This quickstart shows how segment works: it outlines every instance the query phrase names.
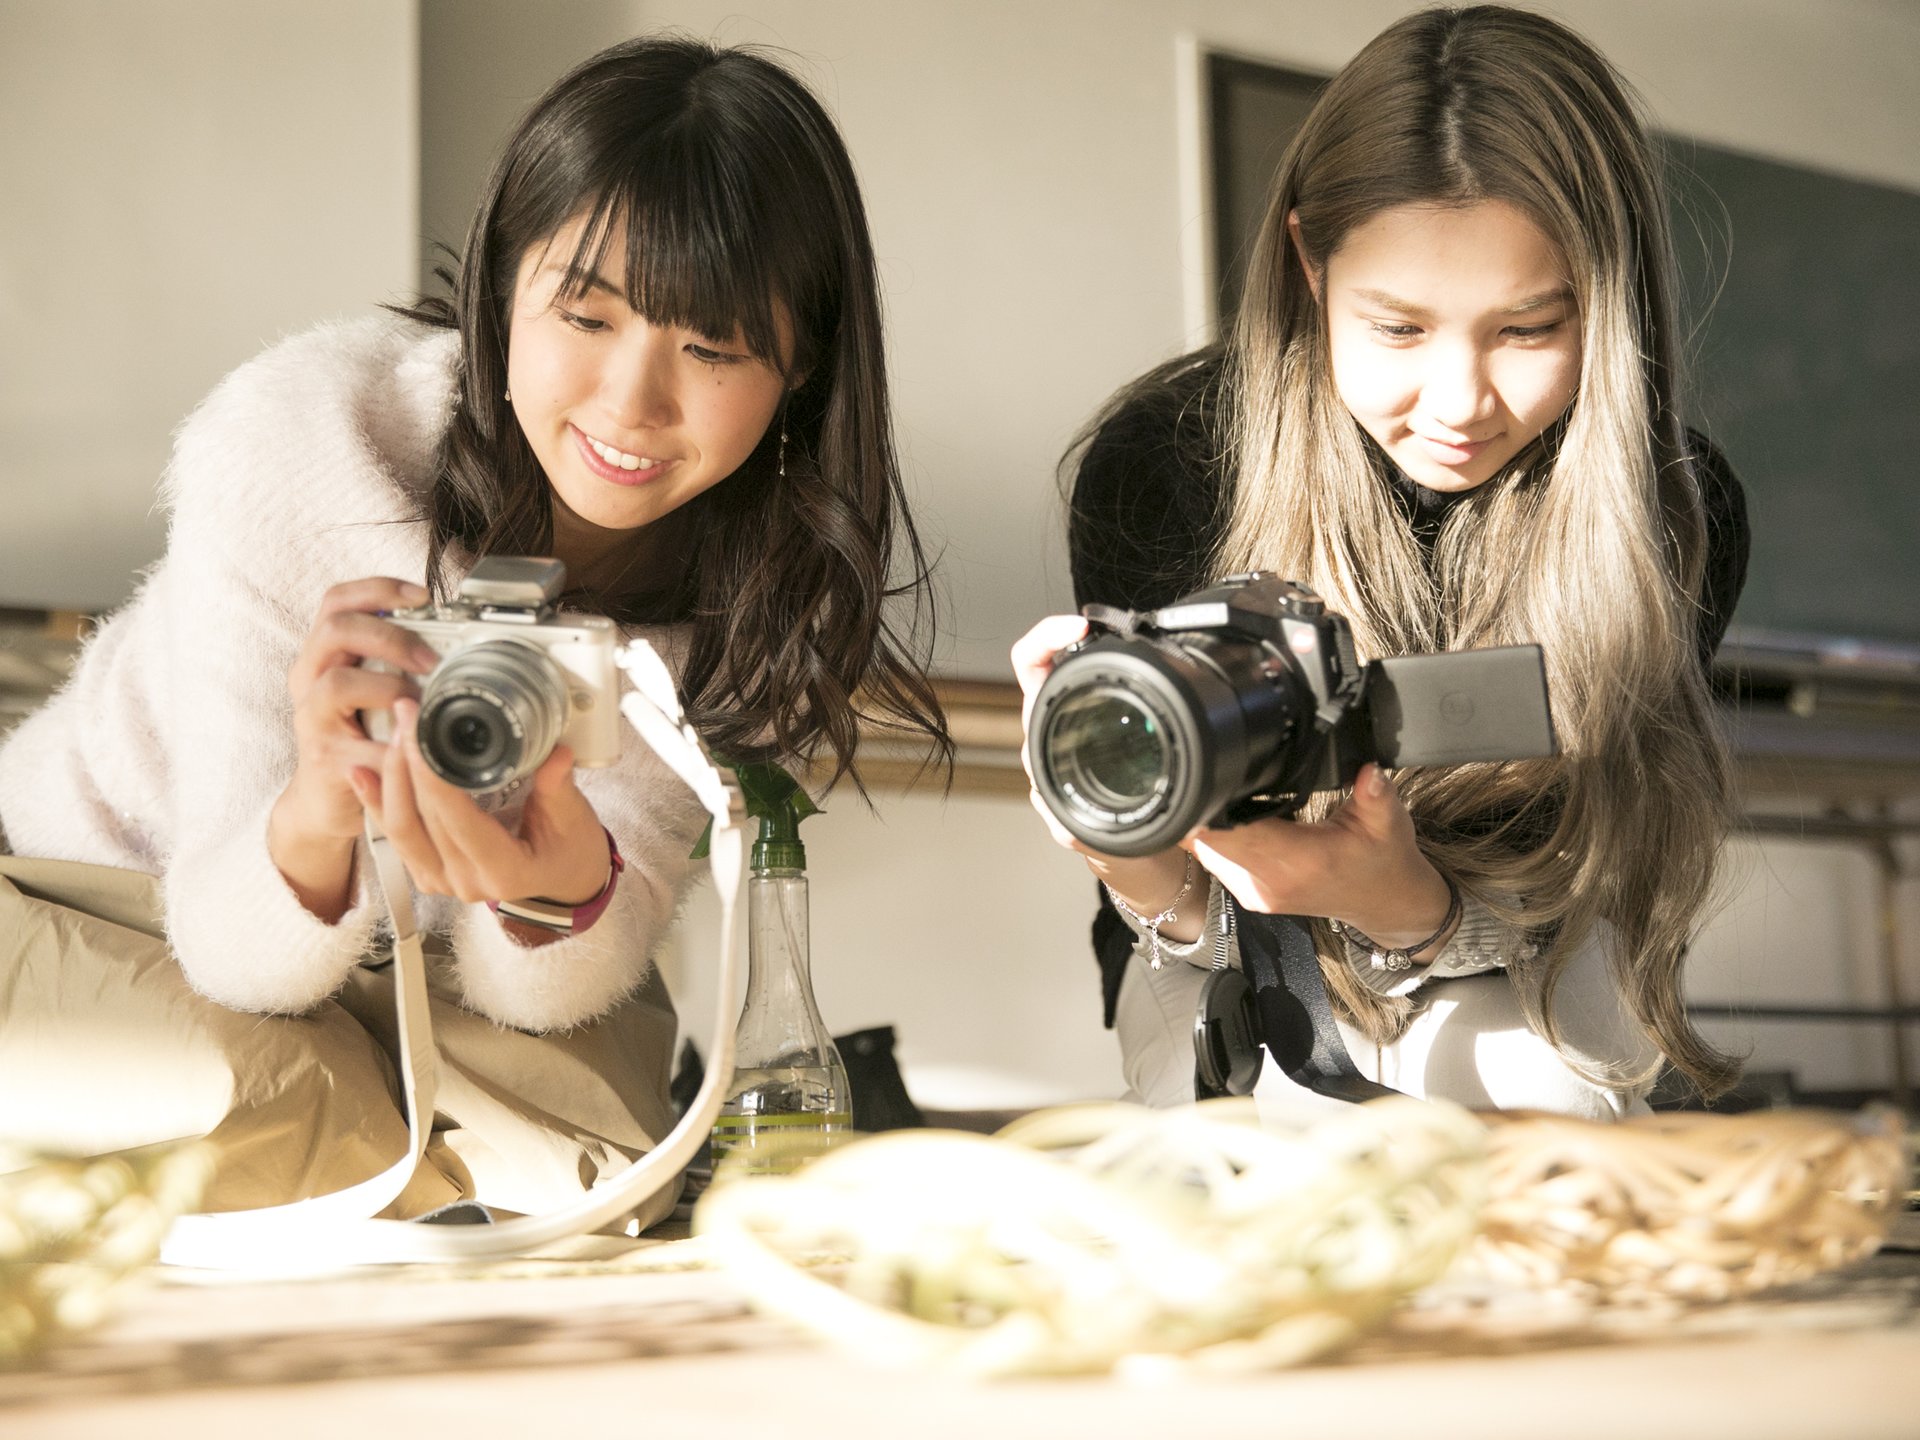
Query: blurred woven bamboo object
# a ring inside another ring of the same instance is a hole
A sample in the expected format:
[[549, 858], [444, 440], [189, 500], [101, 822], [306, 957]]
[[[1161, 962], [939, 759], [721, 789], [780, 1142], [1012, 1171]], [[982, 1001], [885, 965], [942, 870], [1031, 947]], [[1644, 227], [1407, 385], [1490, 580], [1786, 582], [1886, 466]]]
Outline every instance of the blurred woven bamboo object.
[[702, 1199], [695, 1221], [711, 1252], [756, 1303], [875, 1363], [934, 1365], [978, 1375], [1184, 1367], [1207, 1371], [1271, 1368], [1327, 1355], [1357, 1340], [1407, 1297], [1445, 1276], [1445, 1289], [1573, 1298], [1585, 1306], [1718, 1301], [1796, 1280], [1863, 1258], [1878, 1247], [1905, 1189], [1907, 1157], [1894, 1112], [1648, 1116], [1614, 1126], [1534, 1114], [1473, 1116], [1449, 1106], [1394, 1099], [1358, 1107], [1300, 1134], [1261, 1128], [1249, 1102], [1228, 1100], [1159, 1113], [1126, 1106], [1073, 1107], [1031, 1115], [992, 1139], [924, 1131], [855, 1140], [786, 1177], [720, 1183]]
[[1613, 1127], [1533, 1114], [1489, 1115], [1489, 1197], [1469, 1263], [1495, 1283], [1563, 1291], [1590, 1304], [1726, 1300], [1795, 1281], [1865, 1258], [1879, 1247], [1908, 1186], [1908, 1158], [1898, 1112], [1877, 1107], [1852, 1116], [1808, 1110], [1783, 1110], [1728, 1116], [1685, 1113], [1644, 1116]]
[[127, 1277], [151, 1264], [173, 1219], [196, 1205], [213, 1172], [213, 1149], [196, 1140], [88, 1157], [38, 1157], [0, 1149], [0, 1368], [27, 1360], [57, 1334], [93, 1326], [108, 1314], [114, 1292]]
[[[919, 1130], [875, 1137], [827, 1153], [796, 1175], [715, 1184], [696, 1210], [696, 1226], [717, 1259], [759, 1304], [878, 1364], [934, 1364], [976, 1375], [1089, 1371], [1178, 1362], [1206, 1370], [1273, 1368], [1343, 1347], [1383, 1317], [1405, 1293], [1441, 1275], [1470, 1234], [1483, 1187], [1483, 1130], [1464, 1110], [1405, 1101], [1368, 1106], [1300, 1135], [1260, 1129], [1248, 1101], [1221, 1101], [1168, 1113], [1121, 1106], [1074, 1107], [1033, 1115], [994, 1138]], [[803, 1264], [823, 1253], [848, 1257], [836, 1275]]]

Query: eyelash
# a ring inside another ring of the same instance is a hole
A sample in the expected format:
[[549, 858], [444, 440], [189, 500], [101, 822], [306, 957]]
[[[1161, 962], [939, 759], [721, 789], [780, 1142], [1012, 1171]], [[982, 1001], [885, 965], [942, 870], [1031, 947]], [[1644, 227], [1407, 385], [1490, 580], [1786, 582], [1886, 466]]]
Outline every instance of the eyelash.
[[[685, 348], [688, 355], [697, 362], [713, 369], [739, 364], [746, 357], [733, 353], [715, 350], [696, 344], [689, 344]], [[608, 329], [607, 322], [562, 309], [558, 312], [566, 324], [585, 334], [596, 334]]]
[[[1411, 324], [1396, 324], [1368, 321], [1369, 328], [1376, 334], [1388, 340], [1400, 341], [1414, 339], [1421, 333], [1419, 327]], [[1538, 339], [1559, 329], [1564, 322], [1556, 320], [1542, 325], [1526, 327], [1518, 326], [1506, 327], [1503, 333], [1511, 338], [1522, 340]]]

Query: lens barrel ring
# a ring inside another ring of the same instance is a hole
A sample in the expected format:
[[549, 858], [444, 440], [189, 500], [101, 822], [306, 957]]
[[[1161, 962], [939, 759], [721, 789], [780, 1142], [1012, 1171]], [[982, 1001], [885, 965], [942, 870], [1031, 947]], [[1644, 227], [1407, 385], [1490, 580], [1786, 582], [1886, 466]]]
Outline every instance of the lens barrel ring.
[[[1234, 758], [1246, 749], [1236, 699], [1225, 678], [1185, 647], [1162, 641], [1106, 636], [1060, 660], [1037, 696], [1029, 727], [1028, 756], [1036, 790], [1065, 828], [1084, 844], [1102, 853], [1129, 857], [1157, 853], [1176, 843], [1231, 795], [1215, 799], [1226, 771], [1240, 772]], [[1125, 723], [1135, 727], [1132, 736], [1118, 733]]]
[[450, 652], [432, 674], [421, 697], [418, 733], [422, 754], [431, 769], [450, 784], [474, 792], [492, 791], [532, 773], [546, 759], [564, 731], [571, 704], [571, 688], [560, 668], [542, 648], [521, 640], [501, 637], [481, 641]]

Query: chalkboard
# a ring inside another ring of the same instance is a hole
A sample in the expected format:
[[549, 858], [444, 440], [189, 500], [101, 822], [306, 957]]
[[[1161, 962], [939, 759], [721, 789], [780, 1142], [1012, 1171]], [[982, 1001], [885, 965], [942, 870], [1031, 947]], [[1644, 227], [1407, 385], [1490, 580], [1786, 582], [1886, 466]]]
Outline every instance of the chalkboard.
[[1734, 620], [1744, 626], [1920, 643], [1920, 283], [1920, 195], [1675, 139], [1668, 146], [1674, 185], [1676, 241], [1695, 338], [1693, 414], [1727, 454], [1746, 489], [1754, 537], [1748, 583]]
[[1248, 253], [1264, 213], [1270, 181], [1287, 146], [1325, 84], [1328, 77], [1221, 54], [1209, 54], [1206, 63], [1213, 234], [1213, 261], [1217, 287], [1217, 314], [1224, 319], [1238, 310]]
[[[1920, 644], [1920, 195], [1667, 136], [1692, 378], [1686, 413], [1724, 449], [1746, 489], [1754, 539], [1748, 582], [1734, 620], [1740, 627]], [[1221, 317], [1236, 309], [1244, 263], [1273, 169], [1325, 77], [1232, 56], [1211, 55], [1207, 64], [1215, 264]]]

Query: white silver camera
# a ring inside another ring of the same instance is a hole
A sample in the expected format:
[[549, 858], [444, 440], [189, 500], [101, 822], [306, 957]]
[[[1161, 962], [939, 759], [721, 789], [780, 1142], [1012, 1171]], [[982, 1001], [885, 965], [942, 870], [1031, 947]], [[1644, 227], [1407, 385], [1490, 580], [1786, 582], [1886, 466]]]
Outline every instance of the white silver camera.
[[[395, 611], [386, 618], [422, 638], [442, 659], [424, 679], [417, 727], [421, 751], [429, 766], [448, 783], [473, 792], [494, 791], [532, 773], [560, 742], [570, 745], [578, 766], [604, 767], [618, 760], [620, 745], [616, 626], [604, 617], [556, 613], [554, 602], [566, 578], [564, 563], [550, 558], [486, 557], [476, 563], [451, 604]], [[367, 711], [360, 718], [369, 738], [385, 742], [393, 731], [390, 711]], [[367, 661], [368, 669], [393, 670], [381, 661]]]

